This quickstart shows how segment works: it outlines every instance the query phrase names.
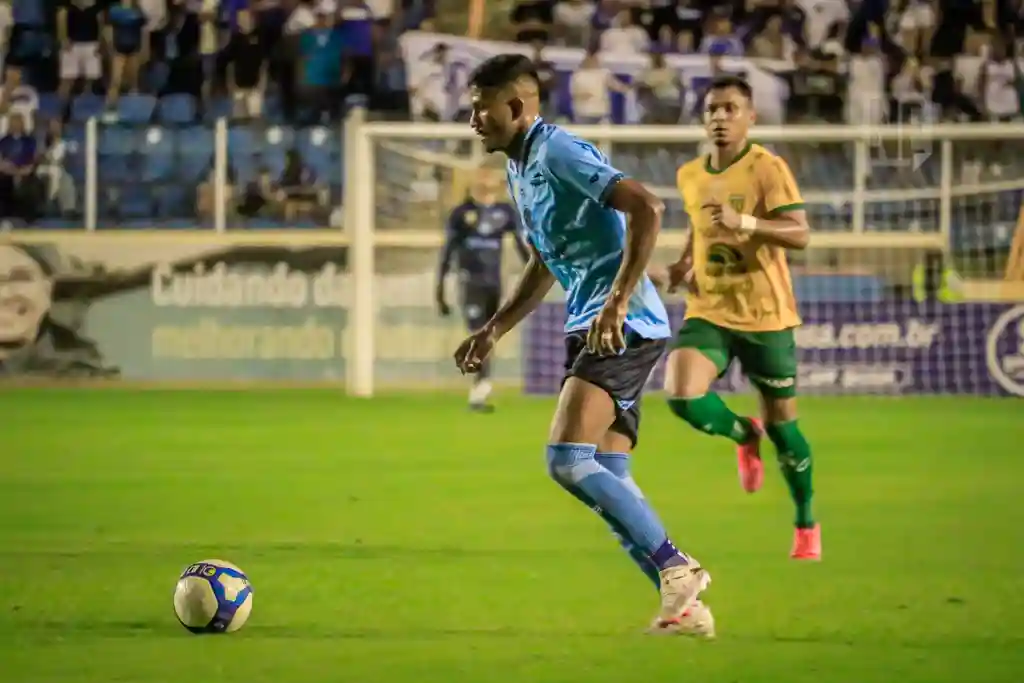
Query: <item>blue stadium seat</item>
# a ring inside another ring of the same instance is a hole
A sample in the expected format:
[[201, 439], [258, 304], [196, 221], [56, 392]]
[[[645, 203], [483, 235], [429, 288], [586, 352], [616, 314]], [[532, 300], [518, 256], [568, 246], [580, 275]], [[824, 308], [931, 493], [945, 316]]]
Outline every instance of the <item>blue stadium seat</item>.
[[155, 111], [157, 102], [155, 98], [147, 95], [132, 94], [128, 94], [121, 97], [118, 102], [118, 107], [117, 114], [120, 121], [129, 124], [146, 124], [150, 122]]
[[143, 182], [157, 182], [171, 180], [175, 174], [175, 148], [173, 136], [170, 131], [156, 127], [149, 127], [146, 132], [141, 142], [142, 160], [143, 158], [142, 177]]
[[138, 129], [112, 125], [99, 127], [98, 153], [102, 156], [110, 156], [114, 157], [125, 156], [137, 152], [140, 148], [140, 139], [142, 134]]
[[314, 128], [301, 131], [297, 134], [296, 146], [300, 154], [319, 180], [323, 182], [334, 183], [340, 174], [341, 159], [338, 155], [338, 147], [335, 143], [337, 134], [327, 128]]
[[228, 97], [214, 97], [208, 104], [204, 113], [204, 117], [207, 123], [212, 123], [221, 118], [227, 118], [231, 116], [232, 112], [232, 100]]
[[159, 117], [162, 122], [173, 125], [191, 124], [196, 120], [197, 106], [193, 97], [186, 94], [174, 94], [161, 97], [159, 108]]
[[180, 178], [186, 183], [196, 183], [205, 177], [213, 162], [215, 149], [215, 134], [211, 129], [201, 126], [194, 126], [177, 131], [174, 136], [176, 140], [175, 145], [178, 157], [178, 170]]
[[191, 214], [195, 203], [193, 190], [179, 183], [174, 183], [159, 187], [155, 195], [157, 216], [162, 219], [170, 219]]
[[73, 99], [71, 109], [71, 120], [78, 122], [84, 122], [91, 118], [101, 116], [105, 110], [105, 106], [104, 99], [94, 94], [82, 94]]
[[58, 119], [63, 117], [63, 104], [60, 97], [57, 93], [44, 92], [39, 94], [39, 107], [38, 112], [41, 117], [48, 119]]

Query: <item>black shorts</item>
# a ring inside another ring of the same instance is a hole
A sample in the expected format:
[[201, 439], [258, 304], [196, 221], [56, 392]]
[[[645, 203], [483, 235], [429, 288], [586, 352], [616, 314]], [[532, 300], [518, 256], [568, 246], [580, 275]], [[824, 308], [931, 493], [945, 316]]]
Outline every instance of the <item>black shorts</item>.
[[668, 339], [651, 340], [627, 332], [627, 347], [622, 354], [615, 356], [600, 356], [589, 353], [586, 348], [586, 330], [568, 333], [565, 341], [566, 349], [565, 376], [562, 382], [573, 376], [599, 387], [608, 393], [615, 403], [616, 417], [609, 429], [629, 437], [634, 448], [637, 444], [640, 419], [640, 407], [642, 394], [652, 372], [665, 351]]
[[501, 291], [499, 287], [489, 286], [479, 286], [471, 284], [465, 284], [462, 290], [461, 306], [466, 325], [471, 332], [479, 329], [494, 316], [500, 306], [501, 298]]

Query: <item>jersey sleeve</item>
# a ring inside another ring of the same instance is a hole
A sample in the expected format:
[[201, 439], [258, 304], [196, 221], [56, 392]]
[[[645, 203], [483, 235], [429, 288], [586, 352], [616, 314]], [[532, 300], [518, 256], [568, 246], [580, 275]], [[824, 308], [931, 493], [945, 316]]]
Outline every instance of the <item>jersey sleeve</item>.
[[683, 203], [683, 209], [689, 219], [689, 208], [686, 202], [687, 197], [686, 190], [686, 185], [689, 177], [688, 166], [684, 164], [677, 169], [676, 178], [676, 186], [678, 194]]
[[624, 177], [624, 173], [610, 165], [602, 153], [594, 146], [584, 141], [570, 138], [557, 138], [549, 142], [546, 157], [548, 171], [555, 180], [595, 202], [604, 204], [616, 183]]
[[788, 164], [781, 157], [773, 157], [769, 162], [765, 163], [762, 172], [762, 183], [764, 194], [765, 208], [769, 215], [776, 215], [787, 211], [800, 210], [804, 209], [804, 201]]

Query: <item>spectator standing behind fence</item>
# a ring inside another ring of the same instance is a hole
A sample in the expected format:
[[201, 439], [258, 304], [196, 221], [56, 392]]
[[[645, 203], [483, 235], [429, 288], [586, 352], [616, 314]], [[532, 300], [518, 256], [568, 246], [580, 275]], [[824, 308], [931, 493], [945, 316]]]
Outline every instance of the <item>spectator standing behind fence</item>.
[[193, 6], [193, 10], [197, 16], [199, 24], [199, 52], [202, 68], [202, 86], [200, 90], [201, 98], [204, 104], [209, 103], [217, 77], [217, 63], [221, 45], [219, 20], [220, 16], [220, 0], [188, 0]]
[[706, 21], [706, 29], [698, 51], [705, 54], [740, 57], [745, 55], [745, 49], [742, 41], [734, 31], [731, 21], [727, 15], [714, 15]]
[[650, 56], [650, 63], [638, 77], [635, 84], [643, 112], [642, 123], [669, 125], [680, 123], [684, 96], [684, 90], [679, 71], [667, 64], [663, 54], [653, 52]]
[[662, 49], [684, 52], [692, 52], [702, 32], [703, 12], [696, 4], [695, 0], [662, 0], [641, 13], [640, 22], [646, 29], [651, 39], [657, 42]]
[[112, 48], [111, 70], [106, 101], [108, 108], [112, 108], [124, 89], [134, 92], [138, 90], [140, 69], [149, 59], [149, 38], [146, 18], [138, 4], [138, 0], [121, 0], [108, 8], [106, 26], [107, 42]]
[[532, 59], [537, 73], [540, 90], [539, 95], [542, 116], [551, 120], [556, 117], [558, 106], [555, 96], [557, 85], [557, 76], [554, 64], [546, 59], [544, 55], [545, 44], [540, 40], [533, 44], [534, 53]]
[[613, 55], [631, 55], [646, 52], [650, 44], [650, 38], [645, 30], [640, 26], [634, 23], [631, 12], [624, 9], [617, 14], [611, 26], [603, 31], [600, 37], [600, 49], [603, 53]]
[[161, 94], [186, 93], [198, 98], [201, 96], [202, 78], [203, 74], [199, 48], [200, 38], [200, 28], [198, 16], [183, 6], [174, 6], [165, 36], [164, 46], [168, 75]]
[[792, 62], [797, 42], [791, 37], [783, 32], [783, 20], [781, 15], [776, 14], [769, 17], [763, 29], [751, 39], [750, 47], [747, 54], [751, 57]]
[[224, 55], [227, 64], [228, 84], [232, 101], [232, 117], [239, 119], [258, 119], [262, 115], [268, 68], [268, 59], [263, 38], [255, 29], [252, 13], [248, 10], [243, 10], [237, 13], [235, 29], [232, 33]]
[[342, 78], [341, 66], [343, 55], [343, 47], [340, 34], [334, 27], [334, 16], [337, 9], [333, 2], [324, 2], [315, 10], [317, 24], [301, 33], [299, 41], [299, 63], [302, 73], [300, 101], [307, 114], [305, 123], [324, 122], [336, 118], [340, 110], [339, 94]]
[[376, 71], [376, 65], [374, 57], [374, 21], [372, 12], [363, 0], [342, 0], [342, 5], [338, 13], [337, 28], [343, 51], [342, 90], [341, 95], [343, 99], [355, 96], [368, 98], [373, 88]]
[[572, 100], [573, 116], [575, 122], [581, 124], [591, 124], [608, 123], [611, 113], [610, 92], [628, 93], [631, 89], [600, 64], [598, 56], [594, 53], [588, 53], [570, 79], [570, 92]]
[[553, 13], [553, 2], [549, 0], [515, 0], [510, 16], [515, 32], [515, 38], [517, 42], [529, 43], [539, 40], [546, 42], [550, 40], [554, 18]]
[[849, 84], [847, 96], [847, 123], [854, 125], [872, 125], [882, 123], [888, 111], [888, 99], [886, 95], [886, 71], [884, 58], [881, 51], [881, 38], [873, 32], [865, 38], [859, 53], [850, 56], [848, 65], [849, 73]]
[[978, 90], [986, 117], [993, 122], [1008, 122], [1016, 120], [1020, 114], [1020, 103], [1016, 85], [1016, 71], [1003, 40], [994, 40], [987, 58], [982, 62], [978, 80]]
[[65, 0], [65, 4], [58, 9], [56, 26], [58, 47], [60, 56], [60, 94], [63, 101], [67, 102], [75, 85], [80, 81], [85, 81], [86, 90], [92, 90], [102, 76], [102, 64], [100, 50], [100, 44], [104, 29], [103, 10], [95, 0]]
[[589, 44], [591, 24], [595, 11], [595, 5], [589, 0], [559, 0], [553, 10], [553, 29], [561, 44], [568, 47], [583, 48]]

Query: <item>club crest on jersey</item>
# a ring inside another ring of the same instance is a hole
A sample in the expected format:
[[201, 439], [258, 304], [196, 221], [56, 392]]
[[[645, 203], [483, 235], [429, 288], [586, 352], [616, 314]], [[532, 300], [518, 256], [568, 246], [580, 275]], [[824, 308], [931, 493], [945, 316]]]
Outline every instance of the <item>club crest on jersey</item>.
[[706, 262], [706, 274], [711, 277], [718, 277], [744, 274], [748, 270], [743, 258], [742, 252], [730, 245], [719, 243], [709, 245]]
[[730, 206], [736, 211], [742, 213], [744, 209], [745, 205], [745, 199], [746, 199], [744, 195], [733, 194], [729, 196], [728, 201]]
[[470, 210], [464, 213], [463, 219], [466, 224], [470, 226], [474, 226], [477, 222], [478, 216], [477, 212], [473, 210]]

